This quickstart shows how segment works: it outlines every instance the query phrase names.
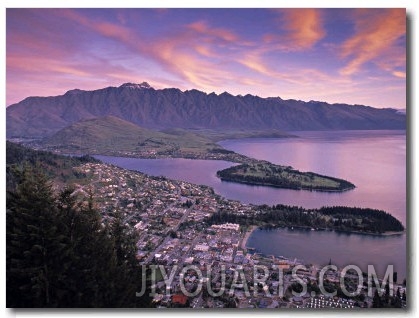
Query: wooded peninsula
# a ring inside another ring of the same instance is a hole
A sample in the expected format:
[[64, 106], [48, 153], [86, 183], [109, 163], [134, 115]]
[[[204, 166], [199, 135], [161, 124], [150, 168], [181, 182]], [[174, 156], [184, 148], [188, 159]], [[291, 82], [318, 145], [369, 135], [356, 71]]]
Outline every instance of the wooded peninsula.
[[253, 163], [247, 163], [230, 167], [226, 169], [217, 172], [217, 176], [223, 181], [227, 181], [247, 184], [252, 185], [268, 186], [280, 188], [285, 188], [299, 190], [306, 190], [332, 192], [341, 192], [354, 189], [355, 185], [345, 180], [318, 174], [311, 172], [301, 172], [292, 168], [293, 167], [276, 165], [266, 161], [256, 161]]
[[221, 210], [209, 217], [206, 221], [210, 224], [236, 223], [245, 226], [251, 226], [256, 225], [263, 228], [290, 227], [318, 230], [334, 230], [342, 232], [347, 232], [365, 234], [385, 234], [398, 232], [402, 233], [405, 229], [401, 222], [385, 211], [375, 209], [341, 206], [327, 207], [323, 207], [319, 209], [306, 209], [301, 207], [282, 205], [278, 204], [271, 207], [267, 205], [258, 206], [258, 210], [252, 213], [242, 214]]

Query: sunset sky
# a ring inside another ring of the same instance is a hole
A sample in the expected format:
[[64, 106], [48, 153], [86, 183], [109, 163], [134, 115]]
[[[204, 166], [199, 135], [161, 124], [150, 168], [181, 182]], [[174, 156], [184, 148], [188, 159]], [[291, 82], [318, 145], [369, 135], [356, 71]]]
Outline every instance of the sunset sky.
[[184, 90], [195, 88], [209, 93], [254, 94], [262, 97], [279, 96], [284, 99], [317, 100], [333, 103], [363, 104], [381, 108], [388, 107], [404, 109], [406, 105], [406, 14], [404, 9], [6, 9], [6, 106], [10, 105], [30, 96], [43, 96], [60, 95], [73, 88], [90, 90], [132, 82], [139, 83], [146, 81], [155, 88], [175, 87]]

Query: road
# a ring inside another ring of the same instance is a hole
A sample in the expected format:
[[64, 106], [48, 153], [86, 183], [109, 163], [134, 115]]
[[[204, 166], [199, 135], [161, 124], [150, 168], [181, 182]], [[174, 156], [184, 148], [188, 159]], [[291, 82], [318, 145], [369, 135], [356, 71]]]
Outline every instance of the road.
[[[176, 232], [181, 224], [187, 219], [192, 209], [192, 207], [189, 208], [184, 210], [184, 214], [183, 215], [180, 219], [178, 223], [174, 226], [170, 228], [168, 228], [166, 232], [166, 236], [163, 241], [153, 252], [151, 252], [147, 259], [146, 258], [145, 264], [150, 264], [153, 259], [155, 254], [158, 254], [167, 243], [172, 239], [170, 235], [171, 231]], [[164, 214], [176, 205], [176, 203], [174, 203], [170, 205], [165, 209]]]

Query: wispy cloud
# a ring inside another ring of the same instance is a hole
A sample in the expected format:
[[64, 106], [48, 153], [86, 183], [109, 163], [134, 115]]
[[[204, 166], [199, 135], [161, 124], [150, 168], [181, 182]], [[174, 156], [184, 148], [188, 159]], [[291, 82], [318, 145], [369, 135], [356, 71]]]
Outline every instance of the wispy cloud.
[[406, 72], [398, 71], [393, 71], [392, 74], [397, 77], [402, 78], [406, 78]]
[[157, 88], [176, 87], [183, 89], [195, 88], [209, 92], [230, 92], [234, 94], [252, 94], [262, 96], [277, 96], [300, 99], [322, 99], [328, 101], [361, 102], [370, 103], [375, 97], [377, 106], [383, 104], [377, 100], [389, 100], [383, 93], [372, 98], [368, 86], [379, 87], [383, 91], [392, 86], [391, 97], [403, 107], [405, 91], [401, 87], [406, 76], [405, 39], [405, 11], [396, 9], [358, 10], [296, 9], [260, 10], [186, 10], [65, 9], [7, 9], [6, 63], [7, 77], [7, 99], [9, 104], [31, 95], [53, 95], [72, 88], [95, 89], [108, 85], [115, 86], [125, 81], [148, 81]]
[[320, 9], [283, 9], [276, 11], [279, 16], [277, 21], [282, 32], [276, 33], [269, 33], [264, 36], [265, 43], [274, 44], [276, 47], [286, 51], [297, 51], [309, 49], [311, 48], [327, 34], [323, 26], [323, 21], [321, 11]]
[[[97, 20], [93, 20], [89, 19], [76, 11], [71, 9], [65, 9], [63, 10], [59, 10], [58, 14], [65, 18], [69, 19], [97, 32], [103, 36], [127, 43], [129, 43], [134, 40], [133, 31], [127, 27], [118, 24], [105, 21]], [[122, 19], [120, 15], [119, 16], [118, 21]]]
[[[388, 55], [388, 51], [395, 51], [391, 49], [396, 45], [397, 40], [406, 35], [406, 13], [404, 9], [388, 9], [384, 10], [364, 9], [358, 9], [355, 15], [355, 34], [350, 38], [344, 42], [341, 48], [341, 57], [349, 60], [345, 67], [340, 70], [342, 75], [350, 75], [359, 71], [365, 63], [372, 62], [388, 66], [388, 64], [380, 60], [383, 56], [387, 58], [387, 62], [394, 57]], [[399, 61], [394, 67], [400, 66], [400, 59]]]
[[204, 21], [198, 21], [187, 25], [187, 29], [189, 29], [193, 31], [197, 34], [201, 34], [210, 38], [223, 40], [227, 42], [234, 42], [238, 41], [238, 36], [232, 32], [228, 30], [221, 28], [217, 28], [211, 27]]
[[45, 72], [52, 73], [52, 72], [75, 76], [88, 76], [89, 72], [78, 67], [78, 65], [65, 64], [60, 61], [55, 60], [55, 61], [50, 58], [46, 58], [34, 57], [30, 58], [26, 57], [19, 57], [16, 56], [12, 57], [7, 57], [7, 67], [10, 68], [20, 69], [21, 71], [45, 73]]
[[[135, 53], [154, 61], [161, 65], [165, 70], [170, 72], [188, 82], [194, 86], [205, 89], [212, 89], [217, 87], [230, 77], [228, 71], [215, 66], [225, 60], [229, 59], [229, 49], [239, 41], [239, 37], [232, 32], [222, 28], [216, 28], [212, 27], [203, 21], [197, 21], [177, 28], [165, 36], [161, 36], [150, 41], [145, 41], [143, 34], [137, 30], [132, 29], [108, 22], [89, 20], [76, 12], [71, 10], [64, 12], [67, 17], [82, 24], [102, 36], [107, 37], [116, 41], [130, 49]], [[222, 50], [221, 54], [218, 50]]]
[[262, 50], [255, 50], [247, 53], [244, 53], [242, 57], [240, 57], [237, 61], [251, 70], [255, 72], [265, 76], [273, 80], [277, 80], [286, 81], [292, 83], [297, 84], [298, 82], [295, 77], [296, 74], [295, 69], [293, 74], [284, 72], [277, 70], [275, 66], [271, 64], [269, 64], [268, 59], [264, 57], [265, 52]]

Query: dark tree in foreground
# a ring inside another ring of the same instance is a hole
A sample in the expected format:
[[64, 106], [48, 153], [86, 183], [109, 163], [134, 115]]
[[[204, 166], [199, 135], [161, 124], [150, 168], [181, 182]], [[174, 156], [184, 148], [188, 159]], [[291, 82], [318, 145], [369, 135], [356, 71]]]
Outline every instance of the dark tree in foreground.
[[118, 218], [112, 226], [104, 226], [91, 196], [84, 201], [77, 201], [72, 195], [75, 189], [65, 189], [55, 198], [51, 185], [45, 176], [34, 170], [28, 168], [23, 171], [15, 191], [8, 193], [7, 199], [6, 278], [7, 307], [140, 307], [148, 306], [148, 299], [136, 297], [135, 291], [141, 287], [141, 271], [135, 260], [135, 237], [124, 226]]
[[383, 306], [381, 299], [377, 290], [375, 290], [373, 300], [372, 307], [375, 308], [382, 308]]
[[63, 230], [53, 196], [51, 185], [44, 176], [36, 172], [26, 170], [22, 175], [22, 183], [17, 186], [16, 192], [9, 195], [7, 202], [7, 245], [6, 249], [7, 255], [7, 305], [15, 307], [53, 307], [57, 305], [56, 300], [65, 285], [64, 276], [66, 259], [69, 251], [68, 240], [63, 234]]

